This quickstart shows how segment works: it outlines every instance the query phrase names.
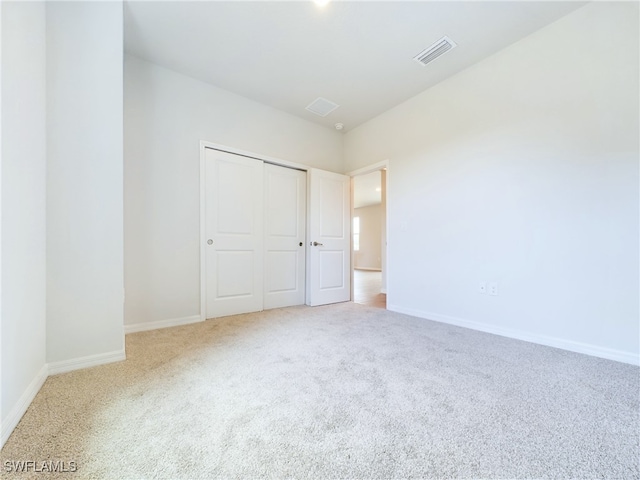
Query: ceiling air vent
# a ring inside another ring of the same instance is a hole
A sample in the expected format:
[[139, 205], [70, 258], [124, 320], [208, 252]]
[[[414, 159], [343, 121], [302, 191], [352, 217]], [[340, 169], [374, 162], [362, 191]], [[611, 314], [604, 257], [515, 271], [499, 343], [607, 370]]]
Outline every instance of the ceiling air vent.
[[423, 66], [425, 66], [433, 61], [448, 51], [452, 49], [458, 45], [456, 43], [446, 36], [445, 36], [423, 51], [413, 58], [416, 61]]
[[307, 106], [306, 109], [311, 112], [322, 117], [324, 117], [339, 107], [339, 105], [326, 99], [319, 97]]

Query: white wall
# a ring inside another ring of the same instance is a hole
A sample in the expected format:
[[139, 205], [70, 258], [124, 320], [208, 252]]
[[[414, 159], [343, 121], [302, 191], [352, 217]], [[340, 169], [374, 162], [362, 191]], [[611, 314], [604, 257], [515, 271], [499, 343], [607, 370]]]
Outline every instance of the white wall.
[[354, 209], [353, 215], [360, 218], [360, 234], [359, 251], [354, 252], [354, 267], [358, 269], [362, 269], [381, 270], [382, 265], [381, 261], [382, 257], [381, 245], [382, 231], [382, 209], [380, 204]]
[[87, 357], [96, 362], [122, 358], [124, 351], [123, 316], [123, 17], [121, 2], [53, 2], [47, 4], [47, 149], [48, 161], [47, 184], [47, 357], [54, 369], [64, 369], [67, 361]]
[[125, 282], [126, 289], [125, 324], [131, 324], [179, 319], [199, 315], [199, 183], [200, 141], [203, 140], [332, 171], [342, 171], [342, 135], [336, 132], [131, 56], [125, 55]]
[[[347, 172], [389, 158], [389, 308], [397, 310], [636, 363], [639, 349], [639, 258], [639, 109], [638, 5], [634, 3], [592, 3], [366, 123], [345, 135], [345, 160]], [[499, 296], [478, 294], [480, 281], [498, 281]]]
[[386, 294], [387, 290], [387, 189], [387, 170], [382, 169], [381, 172], [381, 268], [382, 272], [381, 279], [381, 292]]
[[1, 370], [2, 386], [0, 400], [3, 444], [6, 439], [46, 377], [45, 356], [46, 275], [45, 270], [46, 236], [45, 203], [46, 148], [45, 19], [45, 5], [40, 2], [29, 3], [3, 2], [1, 6], [1, 70], [2, 74], [1, 103], [2, 124], [1, 213], [2, 244], [1, 255], [2, 269], [1, 314]]

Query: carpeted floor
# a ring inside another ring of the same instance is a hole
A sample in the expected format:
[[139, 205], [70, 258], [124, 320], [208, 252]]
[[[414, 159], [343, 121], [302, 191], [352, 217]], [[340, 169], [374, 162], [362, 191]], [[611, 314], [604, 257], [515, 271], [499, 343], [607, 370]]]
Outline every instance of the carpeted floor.
[[[199, 324], [127, 335], [127, 361], [50, 377], [1, 452], [3, 479], [21, 476], [4, 472], [5, 461], [30, 460], [76, 461], [77, 474], [57, 474], [50, 477], [134, 479], [149, 478], [533, 478], [640, 478], [639, 368], [632, 366], [427, 321], [347, 302], [327, 307], [294, 307], [207, 321]], [[30, 473], [29, 477], [46, 478], [50, 475]]]

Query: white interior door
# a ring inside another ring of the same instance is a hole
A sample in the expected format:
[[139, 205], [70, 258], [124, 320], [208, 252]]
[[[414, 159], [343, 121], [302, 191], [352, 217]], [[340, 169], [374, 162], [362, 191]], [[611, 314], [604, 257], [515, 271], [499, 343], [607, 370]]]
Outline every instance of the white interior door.
[[305, 268], [306, 196], [306, 172], [269, 164], [264, 164], [265, 246], [264, 306], [266, 309], [305, 304]]
[[307, 303], [312, 306], [341, 302], [350, 300], [350, 253], [351, 249], [350, 226], [350, 177], [330, 172], [310, 168], [309, 173], [309, 231], [308, 242], [309, 254]]
[[205, 157], [206, 189], [206, 312], [208, 318], [263, 310], [263, 278], [264, 226], [263, 207], [263, 161], [256, 160], [211, 149], [206, 149]]

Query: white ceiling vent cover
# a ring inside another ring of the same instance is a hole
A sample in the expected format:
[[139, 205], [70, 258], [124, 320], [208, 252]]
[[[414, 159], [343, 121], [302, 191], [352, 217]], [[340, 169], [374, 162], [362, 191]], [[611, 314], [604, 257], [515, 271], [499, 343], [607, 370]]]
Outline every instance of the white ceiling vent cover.
[[439, 40], [423, 51], [414, 57], [414, 60], [423, 66], [425, 66], [433, 61], [448, 51], [456, 47], [458, 45], [448, 37], [444, 36]]
[[306, 109], [311, 112], [322, 117], [324, 117], [339, 107], [339, 105], [326, 99], [319, 97], [307, 106]]

